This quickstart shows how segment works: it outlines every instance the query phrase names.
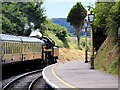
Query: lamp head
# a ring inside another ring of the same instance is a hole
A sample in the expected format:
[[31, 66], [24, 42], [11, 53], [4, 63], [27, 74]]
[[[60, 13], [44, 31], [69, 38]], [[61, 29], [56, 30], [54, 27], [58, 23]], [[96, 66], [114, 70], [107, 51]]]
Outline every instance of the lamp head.
[[92, 14], [92, 10], [89, 15], [88, 13], [88, 18], [89, 22], [93, 22], [94, 18], [94, 14]]
[[87, 19], [85, 19], [84, 22], [84, 26], [87, 27], [88, 26]]

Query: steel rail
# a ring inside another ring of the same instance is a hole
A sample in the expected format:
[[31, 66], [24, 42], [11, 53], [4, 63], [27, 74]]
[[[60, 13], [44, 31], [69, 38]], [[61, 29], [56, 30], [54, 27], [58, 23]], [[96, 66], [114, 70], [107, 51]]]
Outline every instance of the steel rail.
[[40, 76], [34, 79], [29, 85], [28, 90], [32, 90], [33, 87], [35, 83], [36, 82], [43, 77], [42, 76], [41, 74]]
[[21, 75], [9, 82], [3, 87], [2, 88], [1, 90], [5, 90], [15, 82], [20, 79], [24, 77], [35, 73], [43, 71], [41, 70], [43, 69], [38, 69], [40, 70], [37, 70], [23, 74]]

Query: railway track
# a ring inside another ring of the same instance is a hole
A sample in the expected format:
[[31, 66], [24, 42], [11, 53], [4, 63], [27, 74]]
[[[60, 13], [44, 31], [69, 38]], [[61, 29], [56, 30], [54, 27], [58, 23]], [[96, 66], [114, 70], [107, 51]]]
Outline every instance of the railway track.
[[38, 77], [33, 80], [30, 84], [28, 88], [28, 90], [33, 90], [35, 84], [38, 80], [42, 78], [42, 75]]
[[[39, 81], [39, 83], [42, 78], [42, 73], [41, 75], [42, 69], [39, 70], [37, 70], [23, 74], [15, 78], [2, 87], [2, 90], [12, 90], [18, 88], [26, 90], [33, 90], [33, 88], [41, 88], [39, 87], [35, 87], [36, 82]], [[42, 83], [43, 84], [46, 84], [44, 83], [46, 82]], [[39, 84], [41, 84], [40, 82]], [[45, 85], [41, 85], [43, 86]]]

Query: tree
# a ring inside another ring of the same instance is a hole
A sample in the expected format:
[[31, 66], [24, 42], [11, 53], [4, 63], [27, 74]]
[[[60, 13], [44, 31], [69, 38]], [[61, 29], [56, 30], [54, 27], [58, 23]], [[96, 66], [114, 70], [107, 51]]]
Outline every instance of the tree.
[[53, 23], [52, 20], [47, 20], [47, 22], [45, 24], [48, 29], [50, 32], [56, 34], [54, 35], [58, 37], [58, 39], [60, 39], [62, 41], [65, 47], [69, 47], [68, 42], [66, 37], [68, 36], [68, 32], [66, 27], [65, 29], [65, 27], [58, 24]]
[[20, 7], [22, 7], [22, 11], [27, 15], [28, 19], [28, 23], [29, 27], [27, 31], [26, 30], [26, 35], [29, 29], [30, 32], [32, 27], [31, 24], [32, 22], [34, 25], [34, 29], [39, 29], [43, 35], [44, 33], [43, 28], [45, 27], [43, 23], [46, 21], [46, 17], [44, 12], [46, 11], [40, 6], [44, 3], [42, 2], [35, 2], [37, 3], [31, 2], [26, 2], [22, 3], [18, 3], [20, 4]]
[[23, 34], [22, 31], [24, 30], [24, 26], [26, 22], [27, 24], [27, 19], [23, 13], [23, 12], [20, 11], [18, 6], [17, 3], [11, 2], [2, 2], [2, 28], [3, 32], [2, 33], [14, 34], [18, 35], [19, 34]]
[[94, 10], [95, 16], [93, 24], [98, 26], [104, 29], [104, 30], [108, 29], [106, 27], [106, 23], [107, 23], [106, 19], [110, 13], [110, 11], [111, 7], [116, 3], [114, 2], [98, 2], [100, 3], [96, 2], [96, 6]]
[[44, 22], [45, 22], [46, 18], [46, 16], [44, 16], [44, 10], [45, 9], [41, 8], [41, 6], [43, 2], [36, 2], [38, 3], [32, 2], [2, 2], [2, 33], [6, 33], [10, 34], [21, 35], [27, 36], [31, 33], [32, 27], [31, 23], [35, 24], [34, 25], [34, 29], [38, 29], [41, 30], [41, 27]]
[[108, 35], [116, 36], [116, 40], [117, 39], [118, 33], [118, 29], [120, 26], [120, 1], [118, 2], [116, 2], [114, 6], [111, 7], [109, 16], [108, 16], [106, 20], [107, 22], [106, 26], [108, 30], [108, 32], [107, 30]]
[[74, 29], [75, 34], [76, 32], [78, 44], [78, 48], [80, 48], [80, 43], [79, 45], [80, 41], [80, 38], [81, 28], [83, 25], [84, 19], [87, 15], [87, 12], [80, 2], [77, 2], [76, 5], [74, 5], [68, 14], [67, 19], [66, 19], [68, 23], [69, 21], [71, 26], [72, 25]]
[[94, 23], [93, 21], [94, 36], [93, 35], [94, 39], [94, 45], [96, 52], [105, 40], [106, 40], [107, 34], [110, 35], [110, 30], [108, 30], [114, 28], [113, 30], [114, 31], [118, 29], [115, 29], [115, 25], [116, 27], [117, 25], [118, 24], [114, 24], [110, 18], [110, 16], [114, 17], [114, 18], [116, 22], [119, 21], [118, 16], [120, 15], [116, 16], [114, 15], [119, 14], [115, 11], [119, 9], [113, 10], [112, 9], [112, 8], [115, 4], [115, 2], [98, 2], [100, 3], [96, 2], [96, 6], [93, 10], [95, 14]]

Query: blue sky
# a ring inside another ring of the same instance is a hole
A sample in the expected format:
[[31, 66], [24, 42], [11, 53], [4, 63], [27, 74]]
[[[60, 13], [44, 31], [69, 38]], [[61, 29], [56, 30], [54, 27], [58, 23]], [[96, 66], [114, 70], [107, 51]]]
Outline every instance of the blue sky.
[[88, 4], [90, 3], [94, 4], [95, 2], [95, 0], [89, 0], [91, 1], [87, 0], [48, 0], [50, 1], [46, 0], [45, 0], [43, 6], [44, 8], [45, 6], [46, 14], [47, 18], [66, 18], [68, 14], [71, 9], [76, 3], [77, 1], [78, 3], [78, 1], [82, 3], [83, 7], [84, 6], [90, 5]]

